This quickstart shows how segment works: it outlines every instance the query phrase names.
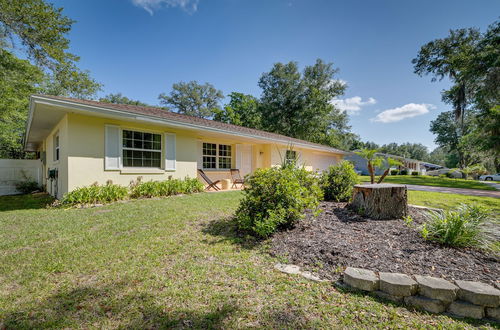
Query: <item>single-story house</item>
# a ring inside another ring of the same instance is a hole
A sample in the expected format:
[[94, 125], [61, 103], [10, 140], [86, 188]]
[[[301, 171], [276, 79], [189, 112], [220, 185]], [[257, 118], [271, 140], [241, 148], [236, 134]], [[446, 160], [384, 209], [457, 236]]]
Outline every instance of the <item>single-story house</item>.
[[203, 169], [212, 180], [231, 178], [229, 169], [238, 168], [243, 177], [257, 169], [279, 165], [283, 156], [292, 145], [293, 153], [308, 170], [323, 170], [342, 159], [346, 152], [326, 146], [263, 131], [175, 113], [159, 108], [107, 103], [54, 96], [35, 95], [30, 98], [30, 107], [25, 136], [25, 150], [38, 152], [42, 163], [42, 172], [47, 191], [58, 198], [78, 187], [89, 186], [95, 182], [103, 184], [110, 180], [115, 184], [127, 185], [139, 176], [145, 181], [173, 178], [198, 177], [198, 169]]
[[[425, 167], [423, 166], [421, 161], [394, 155], [382, 153], [376, 153], [376, 157], [380, 157], [384, 159], [383, 166], [375, 168], [375, 175], [382, 175], [387, 167], [387, 158], [391, 158], [399, 161], [404, 164], [398, 167], [399, 171], [405, 169], [410, 173], [416, 171], [421, 174], [425, 174]], [[344, 157], [345, 159], [351, 161], [354, 165], [357, 172], [363, 175], [369, 175], [367, 160], [363, 158], [355, 153], [350, 153]]]

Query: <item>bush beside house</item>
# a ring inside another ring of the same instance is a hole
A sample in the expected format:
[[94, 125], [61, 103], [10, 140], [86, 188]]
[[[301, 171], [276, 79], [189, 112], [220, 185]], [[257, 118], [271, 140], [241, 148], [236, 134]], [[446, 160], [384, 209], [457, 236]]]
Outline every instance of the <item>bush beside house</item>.
[[338, 164], [329, 167], [327, 171], [322, 174], [321, 179], [321, 186], [323, 190], [325, 200], [339, 202], [348, 202], [352, 195], [353, 186], [359, 182], [359, 178], [354, 168], [353, 164], [347, 161], [343, 161]]
[[204, 185], [196, 179], [186, 178], [182, 180], [178, 179], [159, 181], [154, 181], [142, 182], [140, 177], [135, 181], [131, 182], [130, 186], [126, 187], [114, 184], [110, 180], [104, 185], [93, 184], [92, 186], [78, 188], [64, 195], [60, 203], [66, 205], [89, 204], [101, 204], [113, 202], [130, 198], [138, 198], [163, 197], [181, 194], [189, 194], [204, 191]]
[[252, 175], [247, 178], [246, 187], [244, 191], [244, 197], [237, 210], [235, 219], [239, 229], [249, 232], [256, 236], [263, 238], [268, 237], [279, 229], [291, 226], [297, 221], [303, 218], [307, 209], [317, 211], [319, 203], [323, 196], [317, 179], [313, 174], [302, 168], [297, 168], [293, 166], [285, 166], [275, 168], [259, 169]]

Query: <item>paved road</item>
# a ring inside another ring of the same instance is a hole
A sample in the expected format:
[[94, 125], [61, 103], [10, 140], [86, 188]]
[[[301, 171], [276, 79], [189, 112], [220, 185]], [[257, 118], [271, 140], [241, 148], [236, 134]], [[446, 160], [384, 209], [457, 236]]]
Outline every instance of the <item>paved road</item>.
[[500, 198], [500, 191], [493, 191], [474, 189], [457, 188], [439, 187], [432, 186], [414, 185], [406, 185], [409, 190], [424, 191], [435, 192], [448, 193], [465, 195], [476, 196], [489, 197], [493, 197]]
[[491, 181], [479, 181], [483, 183], [491, 186], [498, 190], [500, 190], [500, 184], [499, 182]]

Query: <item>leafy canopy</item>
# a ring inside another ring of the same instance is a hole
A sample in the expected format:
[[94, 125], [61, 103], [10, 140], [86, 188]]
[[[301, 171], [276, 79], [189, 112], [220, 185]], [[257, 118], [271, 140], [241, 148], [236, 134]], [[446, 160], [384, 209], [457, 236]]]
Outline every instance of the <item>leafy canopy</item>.
[[99, 102], [102, 102], [114, 104], [124, 104], [142, 106], [149, 106], [149, 105], [140, 101], [136, 100], [129, 99], [129, 98], [125, 96], [120, 93], [113, 94], [111, 93], [99, 99]]
[[251, 95], [234, 92], [229, 95], [230, 99], [229, 103], [222, 109], [217, 109], [213, 120], [256, 129], [261, 129], [262, 125], [262, 118], [260, 110], [260, 103], [258, 99]]
[[334, 77], [337, 72], [332, 63], [326, 63], [318, 59], [314, 65], [305, 67], [302, 73], [299, 71], [297, 62], [281, 63], [276, 63], [270, 71], [263, 74], [259, 81], [259, 86], [262, 90], [261, 100], [262, 125], [265, 130], [332, 146], [341, 146], [343, 135], [349, 131], [347, 114], [334, 107], [332, 103], [333, 99], [343, 94], [346, 86]]
[[177, 112], [182, 114], [204, 118], [212, 118], [220, 109], [220, 102], [224, 96], [222, 92], [209, 83], [200, 84], [196, 81], [192, 81], [188, 82], [184, 82], [174, 83], [170, 95], [163, 93], [158, 96], [161, 104], [166, 106], [170, 106]]

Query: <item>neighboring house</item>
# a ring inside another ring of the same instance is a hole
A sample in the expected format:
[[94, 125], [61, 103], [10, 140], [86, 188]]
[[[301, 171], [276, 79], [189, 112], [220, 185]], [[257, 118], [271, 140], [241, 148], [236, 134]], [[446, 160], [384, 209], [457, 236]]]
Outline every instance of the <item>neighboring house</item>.
[[25, 138], [25, 150], [39, 152], [42, 163], [43, 180], [49, 193], [59, 198], [65, 193], [79, 187], [91, 185], [95, 182], [103, 184], [110, 180], [115, 184], [127, 185], [139, 176], [145, 181], [173, 178], [198, 177], [197, 169], [204, 169], [212, 180], [230, 178], [230, 168], [238, 168], [243, 176], [259, 168], [265, 168], [279, 165], [291, 145], [300, 163], [310, 170], [323, 170], [342, 159], [346, 152], [326, 146], [267, 132], [175, 113], [160, 108], [113, 104], [59, 97], [36, 95], [30, 98], [30, 109]]
[[[409, 171], [410, 174], [412, 171], [416, 171], [421, 174], [425, 174], [425, 167], [423, 166], [421, 161], [394, 155], [381, 153], [377, 153], [376, 156], [384, 158], [383, 166], [375, 168], [375, 175], [382, 175], [387, 168], [387, 163], [386, 159], [391, 158], [399, 161], [404, 164], [398, 167], [399, 170], [405, 169]], [[347, 155], [346, 154], [345, 159], [353, 162], [356, 170], [363, 175], [369, 175], [369, 173], [366, 159], [365, 159], [354, 153], [351, 153]]]

